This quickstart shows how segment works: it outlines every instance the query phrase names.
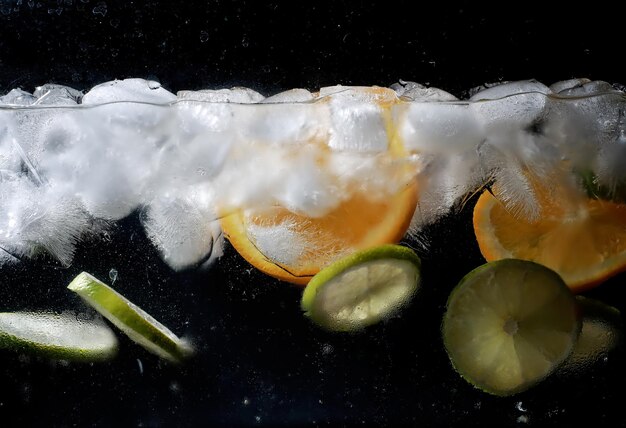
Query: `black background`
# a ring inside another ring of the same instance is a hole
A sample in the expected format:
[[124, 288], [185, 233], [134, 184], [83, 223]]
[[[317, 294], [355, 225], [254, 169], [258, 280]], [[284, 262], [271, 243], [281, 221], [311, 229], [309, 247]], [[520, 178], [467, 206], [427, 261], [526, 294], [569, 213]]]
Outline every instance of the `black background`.
[[[139, 228], [136, 214], [110, 230], [103, 241], [82, 243], [72, 268], [63, 269], [44, 259], [0, 270], [0, 310], [63, 309], [81, 305], [64, 288], [74, 275], [85, 269], [106, 280], [112, 267], [119, 272], [115, 287], [178, 333], [193, 338], [199, 351], [197, 357], [181, 368], [165, 364], [122, 337], [120, 355], [110, 363], [68, 364], [2, 351], [0, 355], [0, 425], [75, 426], [524, 426], [557, 426], [586, 423], [596, 426], [623, 426], [624, 353], [621, 348], [589, 370], [572, 378], [552, 377], [534, 389], [511, 398], [493, 398], [470, 387], [451, 369], [441, 343], [439, 325], [448, 293], [466, 272], [483, 262], [472, 235], [471, 203], [423, 231], [428, 246], [418, 249], [425, 265], [422, 294], [400, 315], [360, 334], [337, 335], [320, 331], [303, 318], [299, 309], [300, 289], [267, 278], [250, 268], [231, 248], [212, 270], [173, 273], [164, 265]], [[290, 2], [280, 3], [210, 1], [206, 2], [57, 0], [53, 1], [0, 1], [0, 94], [18, 86], [29, 90], [50, 81], [84, 89], [106, 80], [128, 77], [154, 78], [171, 90], [249, 86], [267, 95], [293, 87], [316, 88], [331, 84], [388, 85], [402, 78], [434, 85], [460, 96], [468, 89], [485, 82], [534, 78], [547, 83], [579, 76], [626, 83], [623, 67], [623, 11], [595, 3], [585, 8], [506, 3], [496, 11], [471, 3], [422, 5], [418, 2]], [[624, 310], [623, 275], [589, 293]]]

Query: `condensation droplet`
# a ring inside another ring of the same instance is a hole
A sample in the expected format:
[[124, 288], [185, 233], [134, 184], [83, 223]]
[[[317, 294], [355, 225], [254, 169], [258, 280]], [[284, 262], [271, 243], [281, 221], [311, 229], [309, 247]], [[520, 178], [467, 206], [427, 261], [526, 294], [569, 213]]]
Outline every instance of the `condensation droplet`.
[[107, 6], [105, 2], [100, 2], [93, 8], [92, 12], [95, 16], [96, 15], [106, 16], [108, 9], [107, 11]]
[[115, 282], [118, 276], [118, 272], [115, 268], [111, 268], [109, 272], [109, 278], [111, 282], [111, 284], [112, 286]]

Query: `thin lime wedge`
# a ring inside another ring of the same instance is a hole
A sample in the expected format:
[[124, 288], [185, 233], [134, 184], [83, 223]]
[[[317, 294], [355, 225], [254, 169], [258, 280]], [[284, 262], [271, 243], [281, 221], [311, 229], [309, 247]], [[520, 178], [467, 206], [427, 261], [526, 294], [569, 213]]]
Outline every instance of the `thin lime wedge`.
[[491, 394], [505, 396], [526, 390], [552, 373], [572, 352], [581, 327], [574, 296], [559, 275], [544, 266], [528, 261], [506, 259], [485, 264], [466, 275], [451, 293], [442, 325], [443, 341], [453, 366], [471, 384]]
[[322, 270], [311, 279], [304, 291], [301, 304], [302, 308], [312, 321], [324, 328], [333, 331], [352, 331], [371, 325], [393, 314], [414, 295], [419, 287], [421, 259], [410, 249], [399, 245], [383, 245], [370, 249], [360, 251], [341, 259]]
[[181, 339], [147, 313], [107, 285], [84, 271], [76, 277], [67, 287], [75, 292], [90, 305], [122, 331], [131, 339], [149, 351], [172, 362], [180, 362], [192, 353], [190, 345]]
[[99, 316], [93, 319], [84, 319], [74, 313], [24, 312], [14, 312], [12, 313], [0, 313], [0, 348], [22, 351], [57, 359], [80, 361], [95, 361], [109, 359], [116, 354], [118, 347], [117, 339], [112, 331]]

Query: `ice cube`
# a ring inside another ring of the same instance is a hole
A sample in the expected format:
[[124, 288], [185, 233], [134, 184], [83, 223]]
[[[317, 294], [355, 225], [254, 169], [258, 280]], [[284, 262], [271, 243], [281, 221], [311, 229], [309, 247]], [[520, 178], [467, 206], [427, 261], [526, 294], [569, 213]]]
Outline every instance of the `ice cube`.
[[559, 96], [574, 97], [586, 96], [604, 94], [618, 92], [612, 85], [606, 82], [602, 81], [584, 81], [585, 79], [581, 79], [581, 82], [568, 88], [565, 88], [559, 92]]
[[66, 187], [81, 198], [92, 215], [109, 220], [118, 220], [130, 214], [143, 200], [145, 190], [150, 182], [160, 147], [166, 143], [170, 130], [164, 118], [163, 107], [147, 104], [110, 104], [88, 109], [56, 109], [48, 112], [50, 116], [48, 122], [37, 135], [37, 145], [40, 149], [36, 164], [51, 185]]
[[392, 85], [391, 88], [396, 92], [397, 96], [406, 101], [438, 102], [453, 101], [459, 100], [456, 97], [449, 93], [440, 89], [433, 87], [427, 87], [416, 82], [404, 81], [400, 80], [400, 82]]
[[585, 78], [574, 78], [576, 79], [571, 79], [557, 82], [551, 85], [550, 88], [551, 91], [556, 94], [560, 93], [564, 91], [580, 87], [585, 84], [590, 82], [590, 80]]
[[330, 128], [330, 111], [327, 105], [319, 103], [298, 103], [294, 104], [280, 104], [245, 106], [234, 106], [234, 117], [237, 122], [237, 132], [243, 140], [264, 142], [269, 144], [290, 145], [307, 143], [315, 140], [324, 141], [328, 140]]
[[178, 91], [177, 96], [178, 100], [207, 102], [216, 103], [231, 103], [248, 104], [261, 102], [265, 97], [261, 94], [249, 88], [237, 87], [229, 89], [208, 90], [190, 91]]
[[0, 105], [22, 105], [24, 106], [33, 104], [36, 100], [36, 97], [29, 93], [20, 89], [13, 89], [8, 93], [0, 97]]
[[481, 123], [485, 131], [487, 139], [491, 138], [490, 133], [515, 129], [527, 129], [540, 122], [545, 112], [547, 96], [550, 92], [549, 88], [538, 82], [532, 80], [528, 81], [513, 82], [491, 87], [477, 93], [470, 98], [472, 108], [476, 115], [477, 120]]
[[473, 149], [465, 152], [447, 153], [443, 156], [439, 155], [419, 155], [423, 164], [418, 173], [417, 178], [419, 185], [419, 197], [416, 209], [411, 222], [410, 231], [414, 236], [425, 225], [434, 221], [443, 215], [447, 214], [463, 197], [480, 186], [485, 180], [479, 160], [477, 151]]
[[142, 222], [147, 234], [159, 251], [164, 261], [174, 270], [180, 270], [194, 266], [210, 259], [212, 260], [222, 255], [222, 234], [217, 216], [212, 207], [191, 192], [181, 197], [170, 197], [164, 196], [152, 201], [145, 211]]
[[459, 153], [478, 146], [485, 138], [471, 108], [466, 104], [449, 104], [414, 102], [407, 105], [399, 105], [394, 109], [399, 123], [399, 133], [406, 148], [412, 151], [426, 153]]
[[160, 104], [164, 104], [172, 102], [176, 100], [176, 96], [162, 87], [159, 82], [135, 78], [134, 79], [116, 80], [100, 84], [94, 87], [83, 96], [82, 100], [82, 104], [100, 104], [114, 102], [139, 102]]
[[50, 186], [36, 186], [30, 179], [23, 177], [22, 179], [9, 182], [3, 182], [0, 191], [0, 246], [11, 254], [17, 256], [33, 256], [42, 250], [46, 251], [56, 258], [65, 266], [69, 266], [73, 257], [75, 246], [91, 225], [89, 216], [76, 198]]
[[518, 94], [534, 93], [547, 94], [551, 93], [551, 90], [543, 84], [535, 80], [523, 80], [525, 81], [508, 82], [489, 86], [475, 93], [470, 99], [470, 101], [489, 100], [494, 100]]
[[292, 89], [274, 95], [266, 98], [260, 102], [265, 103], [301, 103], [313, 101], [314, 98], [310, 91], [303, 89]]
[[34, 104], [47, 105], [75, 105], [81, 102], [83, 96], [82, 92], [67, 86], [50, 83], [37, 87], [33, 94], [37, 99]]
[[331, 124], [330, 137], [328, 143], [331, 148], [342, 151], [371, 152], [385, 151], [389, 145], [383, 113], [382, 103], [397, 99], [395, 92], [389, 89], [377, 88], [366, 88], [335, 87], [331, 88], [321, 88], [319, 97], [330, 97], [330, 110]]

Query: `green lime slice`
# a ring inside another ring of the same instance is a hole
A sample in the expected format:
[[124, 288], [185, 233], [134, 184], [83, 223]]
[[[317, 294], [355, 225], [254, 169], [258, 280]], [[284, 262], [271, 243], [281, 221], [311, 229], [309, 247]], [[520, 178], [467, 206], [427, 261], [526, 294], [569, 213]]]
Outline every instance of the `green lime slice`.
[[389, 316], [395, 312], [413, 296], [419, 287], [421, 262], [418, 256], [409, 248], [397, 245], [383, 245], [378, 247], [357, 252], [335, 262], [315, 275], [304, 290], [301, 306], [309, 318], [323, 328], [334, 331], [352, 331], [371, 325]]
[[131, 339], [149, 351], [172, 362], [179, 362], [192, 353], [190, 345], [181, 339], [147, 313], [107, 285], [84, 271], [76, 277], [67, 287], [75, 292], [90, 305], [122, 331]]
[[602, 359], [608, 356], [610, 352], [623, 342], [623, 324], [619, 310], [600, 301], [580, 296], [575, 296], [582, 314], [582, 329], [570, 357], [558, 368], [559, 375], [576, 375], [589, 368]]
[[112, 331], [99, 316], [93, 319], [83, 319], [74, 313], [59, 313], [15, 312], [11, 313], [0, 313], [0, 348], [22, 351], [57, 359], [77, 361], [92, 361], [105, 360], [111, 358], [116, 354], [118, 347], [117, 339]]
[[467, 274], [454, 289], [449, 298], [442, 325], [442, 332], [444, 344], [453, 366], [465, 379], [479, 389], [495, 395], [506, 396], [526, 390], [552, 373], [572, 352], [581, 327], [575, 298], [560, 276], [546, 267], [529, 261], [506, 259], [485, 264]]

